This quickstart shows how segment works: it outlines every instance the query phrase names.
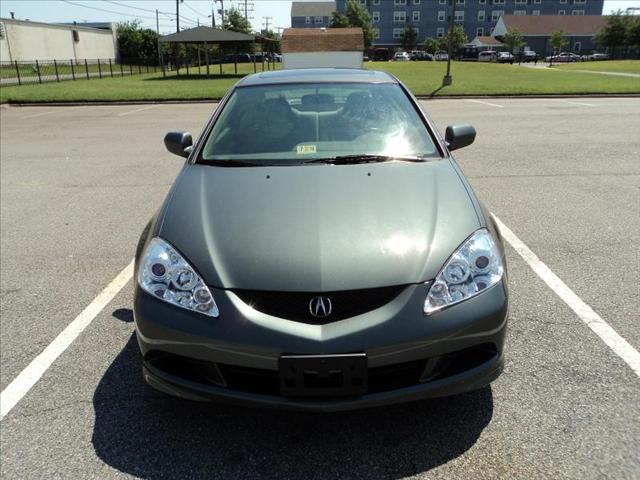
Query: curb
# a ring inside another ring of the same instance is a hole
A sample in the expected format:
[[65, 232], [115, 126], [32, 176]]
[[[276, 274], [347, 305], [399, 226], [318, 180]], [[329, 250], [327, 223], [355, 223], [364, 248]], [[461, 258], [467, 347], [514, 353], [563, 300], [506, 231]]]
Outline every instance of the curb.
[[[25, 107], [34, 106], [44, 106], [51, 107], [78, 106], [139, 105], [166, 104], [202, 104], [219, 102], [222, 98], [212, 98], [210, 99], [172, 100], [159, 100], [109, 101], [80, 101], [58, 102], [7, 102], [0, 105], [0, 109], [5, 109], [15, 106]], [[640, 98], [640, 93], [610, 94], [595, 94], [529, 94], [515, 95], [509, 94], [499, 95], [439, 95], [435, 96], [425, 95], [417, 95], [416, 98], [420, 100], [461, 99], [489, 99], [493, 98], [512, 99], [541, 99], [572, 98], [576, 99], [583, 98]]]

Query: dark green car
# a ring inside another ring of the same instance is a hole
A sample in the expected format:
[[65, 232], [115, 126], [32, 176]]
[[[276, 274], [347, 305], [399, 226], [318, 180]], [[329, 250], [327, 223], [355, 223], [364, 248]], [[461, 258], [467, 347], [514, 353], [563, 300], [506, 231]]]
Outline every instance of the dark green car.
[[501, 237], [490, 215], [479, 202], [450, 152], [473, 142], [476, 130], [466, 125], [450, 126], [443, 140], [413, 97], [397, 79], [379, 71], [342, 69], [307, 69], [259, 73], [243, 78], [220, 103], [194, 145], [188, 132], [172, 132], [164, 138], [169, 151], [188, 158], [163, 204], [141, 236], [136, 255], [135, 323], [147, 383], [162, 391], [193, 400], [217, 400], [294, 409], [329, 411], [366, 407], [458, 393], [486, 386], [502, 372], [508, 301], [504, 252]]

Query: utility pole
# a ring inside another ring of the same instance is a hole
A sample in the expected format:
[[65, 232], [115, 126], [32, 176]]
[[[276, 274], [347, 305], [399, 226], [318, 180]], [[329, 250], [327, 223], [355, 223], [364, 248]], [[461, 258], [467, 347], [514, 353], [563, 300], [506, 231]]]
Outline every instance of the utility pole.
[[452, 84], [452, 78], [450, 74], [451, 62], [452, 53], [453, 47], [453, 39], [454, 21], [456, 5], [457, 0], [450, 0], [452, 4], [450, 22], [449, 29], [448, 48], [447, 71], [442, 83], [443, 86], [448, 86]]
[[264, 26], [265, 24], [265, 31], [267, 32], [269, 31], [269, 27], [270, 21], [273, 17], [269, 16], [266, 16], [262, 18], [265, 20]]
[[156, 20], [157, 40], [157, 44], [158, 58], [159, 66], [162, 66], [160, 44], [159, 37], [160, 39], [159, 26], [159, 13], [157, 9], [156, 8], [155, 14], [156, 12]]
[[248, 0], [244, 0], [244, 14], [245, 20], [248, 20], [247, 7]]
[[215, 0], [212, 0], [211, 10], [212, 28], [215, 28]]
[[220, 0], [221, 6], [221, 24], [225, 25], [224, 24], [224, 17], [225, 13], [224, 8], [224, 0]]
[[179, 0], [176, 0], [176, 32], [180, 33], [179, 22], [180, 17], [179, 12]]

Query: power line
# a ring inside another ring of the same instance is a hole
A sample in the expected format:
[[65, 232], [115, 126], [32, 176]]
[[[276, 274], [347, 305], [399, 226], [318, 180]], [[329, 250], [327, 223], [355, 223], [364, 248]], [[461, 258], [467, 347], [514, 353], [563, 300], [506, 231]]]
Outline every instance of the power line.
[[[104, 2], [131, 9], [146, 12], [155, 13], [155, 10], [148, 9], [129, 5], [113, 0], [101, 0]], [[180, 15], [180, 19], [184, 21], [189, 23], [196, 24], [197, 22], [191, 18]], [[175, 13], [160, 11], [157, 12], [164, 15], [169, 15], [175, 18]]]
[[151, 17], [131, 14], [123, 12], [115, 11], [86, 5], [78, 3], [68, 0], [59, 0], [68, 4], [94, 10], [125, 16], [130, 17], [144, 19], [148, 19], [155, 20], [155, 17]]
[[186, 7], [192, 11], [193, 12], [200, 17], [207, 17], [207, 15], [205, 15], [199, 12], [193, 8], [185, 2], [182, 5]]

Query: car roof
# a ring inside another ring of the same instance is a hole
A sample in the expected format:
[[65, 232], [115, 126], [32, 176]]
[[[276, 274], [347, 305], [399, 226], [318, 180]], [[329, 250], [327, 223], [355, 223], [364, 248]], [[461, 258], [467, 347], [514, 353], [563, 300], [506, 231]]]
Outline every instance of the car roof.
[[388, 73], [374, 70], [362, 69], [334, 68], [310, 68], [308, 69], [296, 69], [262, 72], [249, 75], [240, 80], [236, 86], [241, 87], [261, 85], [293, 83], [399, 83], [396, 79]]

